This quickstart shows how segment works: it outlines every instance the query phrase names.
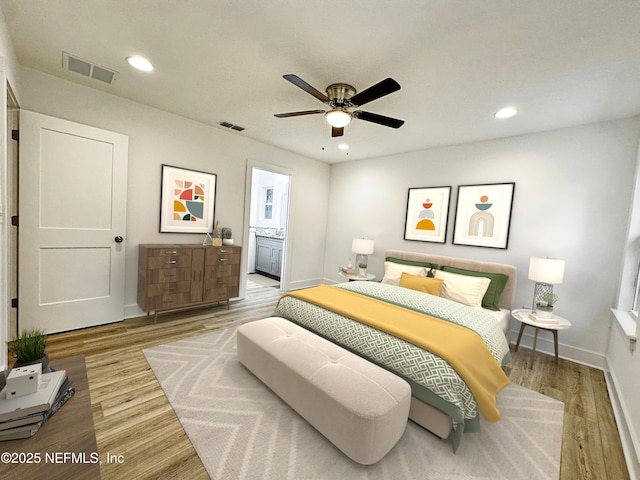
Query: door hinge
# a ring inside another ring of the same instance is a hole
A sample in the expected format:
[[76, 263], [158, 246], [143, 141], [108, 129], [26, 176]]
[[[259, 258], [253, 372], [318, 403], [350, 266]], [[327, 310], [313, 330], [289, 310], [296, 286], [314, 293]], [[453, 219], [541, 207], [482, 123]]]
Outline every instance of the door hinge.
[[12, 217], [11, 215], [11, 225], [16, 227], [19, 226], [19, 218], [17, 215], [13, 215]]
[[18, 298], [12, 298], [11, 301], [11, 308], [18, 308]]
[[13, 129], [11, 132], [11, 136], [12, 140], [19, 142], [19, 130]]

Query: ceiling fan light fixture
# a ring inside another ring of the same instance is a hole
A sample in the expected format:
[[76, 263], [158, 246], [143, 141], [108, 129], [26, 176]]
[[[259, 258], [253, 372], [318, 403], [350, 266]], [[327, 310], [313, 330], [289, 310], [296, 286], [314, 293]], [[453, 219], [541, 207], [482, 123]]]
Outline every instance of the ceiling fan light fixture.
[[327, 122], [333, 127], [337, 128], [341, 128], [349, 124], [351, 120], [352, 116], [349, 112], [345, 110], [340, 107], [339, 107], [327, 112], [325, 115]]

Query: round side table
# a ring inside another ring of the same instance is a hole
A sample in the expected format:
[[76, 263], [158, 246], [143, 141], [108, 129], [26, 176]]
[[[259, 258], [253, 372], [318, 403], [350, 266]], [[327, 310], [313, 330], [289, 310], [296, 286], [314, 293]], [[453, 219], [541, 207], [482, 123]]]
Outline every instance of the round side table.
[[376, 276], [373, 274], [368, 273], [364, 276], [360, 276], [357, 274], [347, 274], [341, 271], [339, 273], [342, 277], [346, 278], [350, 281], [370, 281], [375, 280]]
[[551, 318], [557, 322], [555, 323], [541, 322], [530, 317], [531, 311], [530, 309], [517, 309], [512, 311], [512, 317], [521, 323], [520, 329], [515, 349], [517, 353], [524, 329], [527, 325], [535, 328], [531, 361], [530, 369], [531, 368], [535, 354], [538, 334], [539, 330], [545, 330], [553, 333], [554, 341], [554, 350], [556, 364], [558, 361], [558, 331], [567, 329], [571, 327], [570, 321], [562, 317], [555, 315]]

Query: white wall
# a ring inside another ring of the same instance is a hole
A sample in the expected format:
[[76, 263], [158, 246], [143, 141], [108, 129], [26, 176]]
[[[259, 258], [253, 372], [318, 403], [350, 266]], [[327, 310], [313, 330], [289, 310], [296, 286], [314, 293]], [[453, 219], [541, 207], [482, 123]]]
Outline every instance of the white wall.
[[[390, 248], [419, 251], [514, 264], [519, 272], [515, 307], [530, 306], [534, 283], [527, 279], [529, 258], [534, 255], [557, 257], [566, 260], [564, 284], [554, 287], [560, 299], [555, 311], [572, 322], [573, 328], [560, 333], [560, 355], [582, 362], [602, 367], [609, 329], [610, 307], [615, 303], [622, 251], [624, 246], [636, 153], [640, 134], [640, 116], [630, 119], [483, 142], [427, 150], [388, 157], [338, 164], [332, 167], [329, 212], [325, 274], [328, 281], [338, 281], [337, 267], [348, 261], [352, 237], [364, 236], [375, 240], [375, 253], [370, 258], [368, 271], [382, 277], [384, 250]], [[458, 185], [516, 182], [508, 250], [451, 245]], [[408, 187], [453, 186], [446, 244], [441, 244], [403, 240]], [[538, 347], [552, 353], [552, 335], [542, 332]], [[522, 341], [524, 345], [531, 345], [530, 335]], [[518, 327], [512, 321], [512, 330]]]
[[[281, 166], [293, 172], [292, 207], [295, 222], [291, 224], [291, 236], [296, 245], [290, 252], [290, 281], [295, 284], [316, 284], [321, 282], [328, 196], [329, 168], [327, 164], [277, 149], [245, 138], [240, 134], [212, 127], [76, 84], [25, 67], [21, 70], [22, 108], [121, 133], [129, 136], [128, 206], [127, 213], [126, 298], [127, 315], [133, 315], [141, 313], [136, 304], [137, 274], [137, 251], [139, 243], [201, 243], [203, 235], [159, 233], [159, 216], [161, 164], [169, 164], [217, 174], [216, 217], [224, 227], [232, 227], [237, 244], [241, 242], [248, 220], [244, 216], [246, 168], [248, 160]], [[241, 272], [246, 272], [244, 255]], [[305, 201], [309, 197], [315, 200], [311, 203]]]
[[[266, 228], [285, 229], [287, 222], [287, 213], [286, 206], [288, 199], [288, 195], [289, 180], [288, 176], [258, 169], [253, 169], [251, 217], [250, 222], [251, 226]], [[265, 190], [273, 187], [272, 218], [267, 220], [264, 216]]]
[[612, 316], [611, 321], [613, 326], [609, 340], [606, 359], [607, 363], [607, 382], [610, 392], [610, 396], [616, 419], [631, 479], [640, 478], [640, 408], [638, 408], [638, 398], [640, 398], [640, 353], [636, 346], [633, 352], [626, 336]]

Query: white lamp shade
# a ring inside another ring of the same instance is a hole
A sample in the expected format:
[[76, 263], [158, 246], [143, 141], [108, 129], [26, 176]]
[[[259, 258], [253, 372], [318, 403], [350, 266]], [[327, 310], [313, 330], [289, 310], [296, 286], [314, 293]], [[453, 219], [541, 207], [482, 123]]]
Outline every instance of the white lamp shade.
[[530, 262], [528, 278], [533, 281], [550, 284], [561, 284], [563, 280], [565, 264], [564, 260], [551, 258], [531, 257]]
[[366, 239], [352, 239], [352, 252], [358, 254], [366, 255], [373, 254], [374, 250], [374, 241]]

